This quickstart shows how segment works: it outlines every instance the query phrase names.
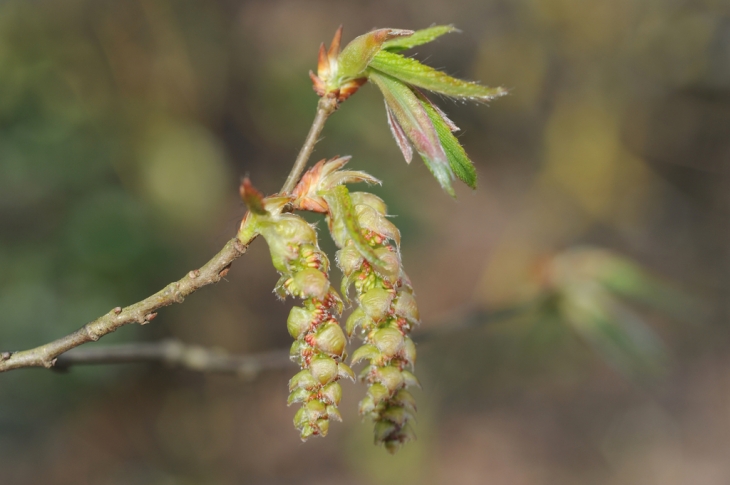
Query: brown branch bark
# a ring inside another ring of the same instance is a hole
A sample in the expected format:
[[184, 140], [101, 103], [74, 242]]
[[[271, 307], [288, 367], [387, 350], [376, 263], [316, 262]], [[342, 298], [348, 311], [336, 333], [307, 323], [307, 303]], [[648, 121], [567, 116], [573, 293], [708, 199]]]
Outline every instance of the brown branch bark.
[[[170, 284], [155, 294], [139, 302], [124, 308], [118, 307], [66, 336], [32, 349], [16, 352], [0, 352], [0, 373], [24, 367], [53, 367], [61, 354], [88, 342], [95, 341], [125, 325], [133, 323], [146, 324], [157, 316], [157, 310], [163, 307], [182, 302], [188, 295], [207, 285], [218, 282], [226, 273], [233, 261], [245, 253], [247, 245], [235, 238], [226, 244], [222, 250], [200, 269], [191, 271], [183, 278]], [[298, 181], [306, 165], [328, 117], [337, 109], [338, 104], [335, 98], [321, 98], [318, 104], [317, 112], [311, 128], [280, 193], [290, 192]]]
[[95, 341], [125, 325], [133, 323], [145, 324], [155, 318], [159, 309], [176, 303], [182, 303], [187, 296], [205, 286], [219, 281], [227, 272], [232, 262], [245, 253], [247, 247], [235, 238], [227, 243], [224, 248], [201, 268], [190, 272], [178, 281], [169, 284], [163, 289], [139, 302], [124, 308], [118, 307], [108, 313], [85, 325], [78, 330], [66, 336], [33, 349], [13, 353], [9, 352], [0, 353], [0, 372], [26, 367], [53, 367], [57, 357], [67, 351], [85, 343]]

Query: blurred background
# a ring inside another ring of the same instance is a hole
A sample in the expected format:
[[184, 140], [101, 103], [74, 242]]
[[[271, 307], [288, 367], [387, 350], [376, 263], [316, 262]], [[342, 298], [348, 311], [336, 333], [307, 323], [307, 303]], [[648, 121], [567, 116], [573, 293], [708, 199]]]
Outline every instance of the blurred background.
[[[393, 456], [372, 445], [371, 426], [355, 415], [364, 387], [344, 383], [343, 423], [332, 426], [329, 437], [301, 443], [291, 423], [286, 384], [296, 367], [263, 373], [253, 381], [146, 365], [76, 367], [65, 373], [27, 368], [0, 375], [0, 480], [4, 484], [545, 484], [730, 484], [730, 138], [730, 5], [724, 0], [432, 0], [348, 2], [323, 1], [0, 0], [0, 350], [29, 348], [66, 334], [114, 307], [133, 303], [204, 263], [234, 234], [244, 210], [236, 187], [246, 173], [264, 192], [278, 191], [309, 128], [317, 101], [306, 72], [316, 67], [317, 47], [344, 23], [346, 41], [374, 27], [419, 28], [451, 22], [464, 31], [418, 48], [413, 55], [456, 76], [510, 88], [511, 94], [486, 106], [439, 101], [462, 130], [459, 137], [479, 169], [479, 190], [460, 188], [456, 202], [444, 194], [418, 159], [407, 167], [388, 130], [381, 95], [367, 84], [330, 119], [313, 159], [350, 153], [352, 169], [365, 169], [386, 182], [375, 191], [385, 199], [403, 234], [403, 259], [419, 298], [424, 331], [440, 332], [419, 347], [418, 439]], [[95, 345], [174, 338], [242, 354], [289, 347], [285, 321], [292, 302], [279, 302], [271, 292], [277, 279], [263, 240], [257, 240], [221, 283], [190, 296], [184, 304], [163, 310], [150, 326], [126, 326]], [[507, 319], [501, 311], [525, 307]], [[322, 247], [334, 248], [324, 233]]]

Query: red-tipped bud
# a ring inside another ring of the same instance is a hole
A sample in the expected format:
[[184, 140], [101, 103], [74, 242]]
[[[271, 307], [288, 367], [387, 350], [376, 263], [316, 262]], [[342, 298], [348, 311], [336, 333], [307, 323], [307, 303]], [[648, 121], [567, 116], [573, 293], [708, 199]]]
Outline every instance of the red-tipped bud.
[[250, 211], [255, 214], [262, 215], [266, 214], [267, 212], [264, 205], [264, 195], [254, 187], [248, 177], [245, 177], [239, 187], [240, 196]]

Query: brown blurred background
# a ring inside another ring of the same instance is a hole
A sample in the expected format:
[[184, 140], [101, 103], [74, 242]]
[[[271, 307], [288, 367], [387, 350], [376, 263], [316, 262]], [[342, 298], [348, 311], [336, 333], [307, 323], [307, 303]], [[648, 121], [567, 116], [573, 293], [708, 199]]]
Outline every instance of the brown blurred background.
[[[248, 173], [259, 188], [271, 193], [280, 187], [312, 120], [317, 100], [306, 73], [315, 67], [317, 47], [344, 23], [346, 41], [374, 27], [419, 28], [451, 22], [464, 31], [417, 49], [414, 55], [454, 75], [510, 88], [512, 94], [487, 106], [440, 101], [462, 130], [460, 138], [479, 170], [479, 190], [460, 189], [456, 202], [443, 193], [419, 160], [407, 167], [389, 133], [380, 94], [367, 84], [330, 119], [314, 159], [351, 153], [351, 166], [386, 180], [379, 190], [403, 233], [403, 258], [418, 295], [425, 328], [460, 323], [447, 316], [470, 305], [492, 312], [530, 298], [536, 293], [535, 266], [546, 257], [586, 243], [627, 255], [699, 302], [691, 312], [638, 308], [642, 328], [664, 344], [661, 370], [639, 378], [626, 372], [566, 321], [535, 314], [446, 333], [419, 348], [418, 439], [393, 457], [371, 444], [371, 428], [355, 415], [363, 387], [344, 384], [343, 424], [333, 425], [329, 437], [301, 443], [286, 405], [286, 384], [295, 367], [264, 373], [255, 382], [144, 365], [74, 368], [68, 373], [24, 369], [0, 375], [0, 483], [5, 484], [542, 484], [730, 484], [730, 67], [730, 6], [726, 0], [430, 0], [350, 2], [321, 1], [0, 0], [0, 349], [30, 348], [69, 332], [113, 307], [137, 301], [207, 260], [233, 235], [244, 209], [236, 194], [240, 178]], [[271, 291], [277, 279], [261, 239], [233, 267], [226, 282], [203, 290], [143, 328], [127, 326], [98, 344], [174, 338], [242, 353], [289, 347], [285, 319], [292, 302], [279, 303]], [[323, 233], [323, 247], [334, 248]]]

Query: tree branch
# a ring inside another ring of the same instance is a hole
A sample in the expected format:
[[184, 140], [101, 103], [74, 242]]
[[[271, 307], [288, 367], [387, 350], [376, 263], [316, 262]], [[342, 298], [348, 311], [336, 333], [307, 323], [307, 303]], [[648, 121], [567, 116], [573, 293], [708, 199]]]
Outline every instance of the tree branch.
[[[218, 282], [227, 272], [233, 261], [244, 254], [250, 241], [243, 243], [236, 238], [228, 242], [222, 250], [200, 269], [191, 271], [183, 278], [170, 284], [155, 294], [139, 302], [124, 308], [118, 307], [66, 336], [33, 349], [16, 352], [0, 352], [0, 373], [24, 367], [53, 367], [61, 354], [88, 342], [95, 341], [125, 325], [133, 323], [146, 324], [157, 316], [157, 310], [163, 307], [182, 302], [186, 296], [209, 284]], [[337, 99], [324, 97], [320, 99], [315, 119], [288, 177], [280, 192], [285, 193], [290, 192], [298, 181], [307, 163], [327, 119], [337, 109]], [[183, 357], [187, 358], [187, 354], [183, 351]]]
[[163, 289], [139, 302], [125, 308], [117, 307], [108, 313], [85, 325], [78, 330], [66, 336], [33, 349], [13, 353], [7, 352], [0, 353], [0, 372], [26, 367], [52, 367], [60, 354], [85, 343], [98, 340], [103, 336], [116, 330], [122, 326], [133, 323], [146, 324], [157, 316], [157, 309], [177, 303], [182, 303], [188, 295], [207, 285], [218, 282], [227, 272], [232, 262], [245, 253], [247, 247], [235, 238], [227, 243], [224, 248], [200, 269], [191, 271], [181, 279], [168, 285]]
[[[207, 373], [228, 373], [235, 374], [251, 381], [263, 371], [283, 368], [291, 364], [288, 350], [282, 349], [248, 355], [232, 355], [220, 349], [209, 349], [204, 347], [184, 344], [176, 340], [166, 340], [158, 342], [125, 344], [75, 349], [60, 356], [54, 368], [64, 370], [77, 365], [95, 365], [129, 363], [159, 363], [172, 367]], [[543, 300], [539, 299], [491, 311], [476, 307], [469, 307], [452, 312], [445, 320], [456, 321], [456, 324], [445, 324], [431, 325], [429, 329], [415, 332], [412, 339], [420, 344], [436, 340], [463, 330], [503, 322], [534, 308]]]

